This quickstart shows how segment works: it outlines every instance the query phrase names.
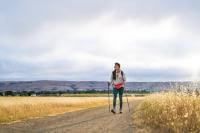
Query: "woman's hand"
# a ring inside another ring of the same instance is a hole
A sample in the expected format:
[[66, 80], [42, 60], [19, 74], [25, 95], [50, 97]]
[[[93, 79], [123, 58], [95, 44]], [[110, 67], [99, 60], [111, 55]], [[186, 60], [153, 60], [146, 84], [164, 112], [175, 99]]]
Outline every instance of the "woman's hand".
[[108, 82], [108, 86], [110, 86], [110, 82]]

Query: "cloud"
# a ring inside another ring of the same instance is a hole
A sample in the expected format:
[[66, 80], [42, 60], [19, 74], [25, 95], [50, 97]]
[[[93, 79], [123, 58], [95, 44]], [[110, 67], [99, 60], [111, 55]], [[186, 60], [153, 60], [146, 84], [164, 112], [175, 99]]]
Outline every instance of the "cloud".
[[150, 1], [144, 0], [110, 1], [94, 1], [90, 0], [82, 1], [78, 0], [72, 1], [55, 1], [51, 0], [37, 1], [28, 1], [22, 0], [17, 2], [2, 1], [0, 5], [1, 12], [0, 15], [0, 74], [0, 80], [38, 80], [43, 79], [66, 80], [109, 80], [111, 71], [112, 71], [114, 62], [121, 62], [123, 70], [127, 73], [129, 81], [161, 81], [184, 80], [195, 80], [199, 79], [200, 64], [198, 60], [200, 56], [198, 49], [200, 48], [199, 27], [199, 1], [171, 1], [156, 0]]

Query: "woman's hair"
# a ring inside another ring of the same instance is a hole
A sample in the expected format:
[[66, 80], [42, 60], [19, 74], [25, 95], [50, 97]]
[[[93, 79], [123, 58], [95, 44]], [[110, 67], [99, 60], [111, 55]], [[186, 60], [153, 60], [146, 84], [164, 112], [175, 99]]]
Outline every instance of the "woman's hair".
[[[112, 77], [115, 81], [116, 79], [116, 68], [112, 73], [113, 77]], [[117, 63], [114, 64], [119, 66], [120, 69], [120, 63], [115, 62]], [[123, 71], [121, 71], [122, 73], [122, 77], [123, 75]]]
[[117, 62], [114, 64], [119, 66], [120, 69], [120, 63]]

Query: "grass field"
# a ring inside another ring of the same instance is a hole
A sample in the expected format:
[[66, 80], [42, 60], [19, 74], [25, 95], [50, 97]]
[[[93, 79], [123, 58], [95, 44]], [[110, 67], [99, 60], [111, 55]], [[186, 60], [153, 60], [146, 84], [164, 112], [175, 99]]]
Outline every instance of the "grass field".
[[[135, 113], [134, 113], [133, 117], [136, 123], [143, 127], [149, 126], [147, 127], [149, 127], [147, 131], [150, 132], [150, 129], [156, 129], [151, 131], [154, 132], [157, 130], [159, 132], [183, 133], [190, 133], [194, 132], [195, 133], [200, 132], [200, 97], [199, 97], [195, 95], [183, 93], [167, 92], [169, 93], [161, 93], [153, 94], [149, 96], [145, 97], [145, 99], [140, 105], [138, 109], [139, 111]], [[142, 132], [146, 132], [144, 131], [142, 130]]]
[[[24, 120], [29, 118], [33, 118], [51, 115], [55, 115], [61, 113], [78, 110], [90, 108], [105, 105], [109, 104], [108, 103], [108, 98], [106, 97], [0, 97], [0, 123], [7, 123], [15, 121]], [[130, 100], [134, 99], [134, 97], [129, 97], [129, 101]], [[112, 97], [110, 97], [110, 102], [112, 105]], [[126, 100], [124, 96], [124, 98], [124, 103]]]

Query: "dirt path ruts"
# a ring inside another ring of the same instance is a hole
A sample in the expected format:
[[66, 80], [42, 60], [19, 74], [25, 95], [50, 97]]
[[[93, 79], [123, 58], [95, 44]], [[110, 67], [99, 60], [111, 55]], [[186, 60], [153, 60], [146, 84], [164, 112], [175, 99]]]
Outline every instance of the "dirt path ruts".
[[[37, 119], [31, 119], [24, 122], [15, 123], [7, 125], [0, 125], [0, 133], [133, 133], [134, 127], [132, 124], [132, 118], [130, 117], [132, 113], [140, 102], [142, 101], [140, 100], [133, 100], [130, 104], [131, 111], [129, 114], [127, 103], [123, 103], [123, 113], [121, 114], [118, 113], [114, 114], [110, 113], [112, 112], [108, 112], [108, 106], [105, 106], [78, 111], [65, 113], [60, 115], [54, 116], [45, 117]], [[117, 112], [118, 110], [118, 104], [117, 106]]]

